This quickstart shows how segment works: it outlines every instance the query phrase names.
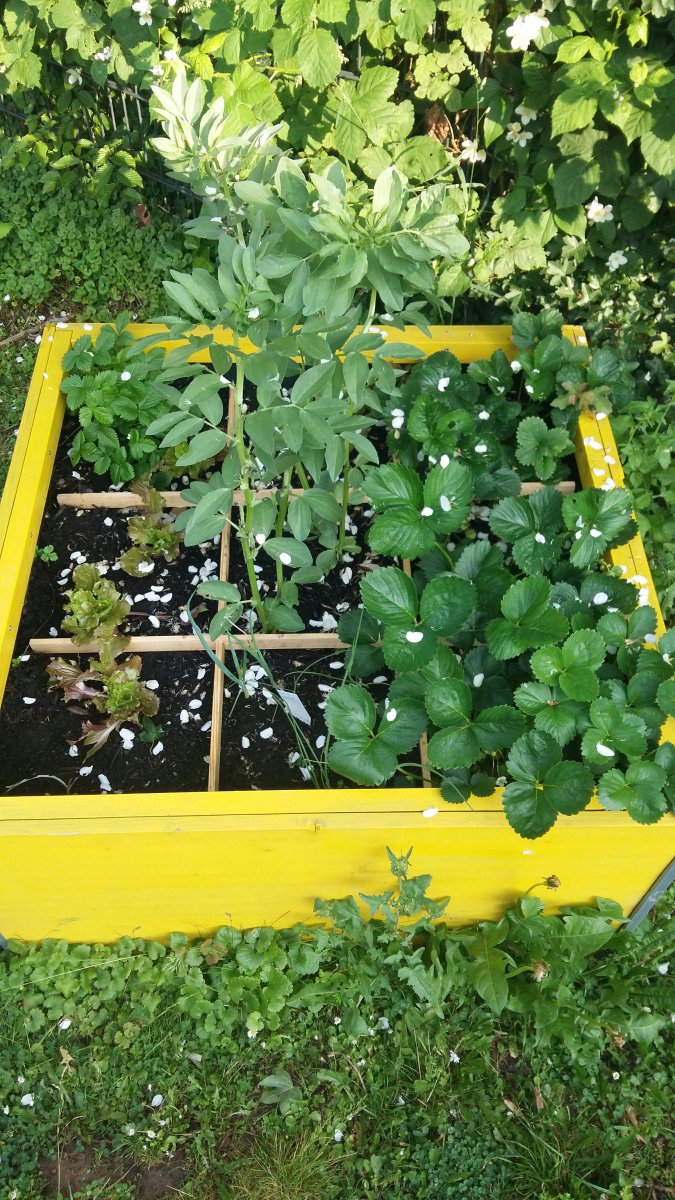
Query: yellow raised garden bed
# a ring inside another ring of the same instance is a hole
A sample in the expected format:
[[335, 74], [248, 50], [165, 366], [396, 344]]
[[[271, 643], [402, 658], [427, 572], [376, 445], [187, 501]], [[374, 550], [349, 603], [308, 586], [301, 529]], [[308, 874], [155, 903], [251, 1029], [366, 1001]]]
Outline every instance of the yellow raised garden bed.
[[[675, 848], [675, 820], [669, 817], [652, 826], [638, 826], [624, 812], [608, 812], [595, 803], [576, 817], [560, 817], [552, 831], [535, 842], [524, 842], [506, 823], [499, 793], [465, 806], [447, 806], [434, 788], [376, 790], [273, 791], [30, 797], [0, 799], [0, 929], [5, 936], [32, 939], [56, 937], [74, 941], [112, 941], [123, 935], [160, 938], [177, 929], [200, 936], [229, 921], [237, 926], [286, 925], [311, 919], [314, 898], [381, 891], [389, 879], [385, 847], [401, 852], [413, 845], [413, 871], [433, 875], [432, 895], [450, 895], [449, 919], [456, 923], [495, 917], [517, 897], [552, 874], [560, 879], [555, 905], [587, 902], [597, 895], [612, 897], [630, 911], [669, 863]], [[0, 510], [0, 697], [6, 684], [65, 409], [60, 389], [62, 355], [89, 325], [46, 326]], [[434, 328], [431, 339], [408, 327], [400, 338], [429, 352], [450, 349], [463, 363], [490, 356], [498, 348], [514, 357], [509, 326]], [[577, 462], [584, 487], [600, 486], [608, 477], [621, 486], [623, 475], [609, 420], [582, 415], [577, 440]], [[642, 541], [638, 537], [610, 555], [613, 563], [626, 565], [628, 577], [642, 575], [664, 630]], [[566, 335], [585, 345], [583, 331], [568, 326]], [[135, 326], [137, 337], [154, 331], [152, 326]], [[438, 814], [430, 818], [422, 813], [437, 806]]]

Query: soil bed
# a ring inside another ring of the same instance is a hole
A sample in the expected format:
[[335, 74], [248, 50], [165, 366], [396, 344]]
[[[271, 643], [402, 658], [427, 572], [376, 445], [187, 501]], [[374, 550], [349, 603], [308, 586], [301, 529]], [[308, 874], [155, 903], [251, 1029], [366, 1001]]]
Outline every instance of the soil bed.
[[[0, 791], [13, 795], [48, 795], [206, 790], [208, 775], [209, 732], [211, 716], [212, 672], [207, 657], [195, 652], [177, 654], [155, 653], [143, 655], [143, 681], [157, 681], [156, 693], [160, 706], [154, 721], [161, 731], [154, 745], [140, 740], [141, 729], [127, 721], [125, 728], [136, 731], [133, 747], [126, 751], [116, 730], [101, 749], [85, 761], [87, 748], [79, 743], [84, 707], [64, 703], [60, 691], [48, 689], [47, 655], [31, 653], [10, 671], [4, 700], [0, 725]], [[85, 713], [92, 720], [100, 719], [88, 705]], [[188, 712], [188, 722], [181, 721], [181, 712]], [[77, 755], [69, 753], [74, 742]], [[36, 701], [27, 705], [25, 698]]]
[[[226, 680], [221, 753], [220, 790], [263, 790], [310, 789], [314, 787], [352, 788], [357, 785], [324, 769], [321, 774], [320, 761], [325, 753], [327, 733], [324, 718], [325, 702], [330, 691], [344, 681], [345, 651], [267, 652], [264, 657], [276, 685], [299, 698], [311, 720], [310, 725], [298, 720], [299, 727], [310, 745], [309, 753], [313, 756], [314, 780], [305, 765], [304, 748], [298, 744], [292, 725], [283, 707], [274, 697], [269, 678], [253, 659], [240, 660], [249, 672], [246, 684], [252, 693], [245, 697], [235, 685]], [[384, 670], [374, 678], [380, 682], [369, 681], [369, 689], [376, 703], [385, 699], [392, 673]], [[421, 779], [419, 766], [413, 779], [397, 774], [385, 787], [415, 786]], [[420, 764], [419, 752], [416, 748], [407, 757], [407, 762]], [[224, 662], [231, 668], [231, 659], [225, 657]]]

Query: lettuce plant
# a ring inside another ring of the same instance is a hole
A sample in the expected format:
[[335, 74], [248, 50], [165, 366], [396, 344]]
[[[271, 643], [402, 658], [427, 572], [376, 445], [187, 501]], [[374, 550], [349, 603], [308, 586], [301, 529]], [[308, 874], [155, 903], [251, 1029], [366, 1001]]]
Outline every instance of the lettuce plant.
[[74, 569], [73, 574], [74, 587], [66, 591], [67, 603], [63, 627], [77, 645], [92, 641], [109, 642], [117, 636], [118, 627], [131, 610], [112, 581], [102, 576], [95, 565], [84, 563]]
[[141, 658], [135, 654], [119, 662], [103, 651], [98, 660], [91, 658], [85, 670], [78, 664], [59, 657], [51, 660], [47, 668], [51, 686], [62, 690], [65, 702], [88, 703], [105, 719], [98, 721], [85, 720], [82, 727], [82, 739], [85, 746], [91, 747], [90, 754], [94, 753], [104, 745], [112, 733], [127, 723], [140, 725], [144, 717], [153, 717], [158, 711], [159, 703], [155, 694], [144, 685], [140, 677], [142, 666]]
[[146, 564], [162, 557], [167, 562], [174, 561], [180, 553], [181, 535], [176, 531], [174, 520], [166, 515], [161, 494], [155, 489], [144, 484], [139, 484], [134, 488], [146, 501], [146, 511], [143, 515], [130, 518], [127, 523], [127, 530], [133, 546], [120, 556], [120, 563], [124, 571], [136, 577], [143, 578], [148, 573]]

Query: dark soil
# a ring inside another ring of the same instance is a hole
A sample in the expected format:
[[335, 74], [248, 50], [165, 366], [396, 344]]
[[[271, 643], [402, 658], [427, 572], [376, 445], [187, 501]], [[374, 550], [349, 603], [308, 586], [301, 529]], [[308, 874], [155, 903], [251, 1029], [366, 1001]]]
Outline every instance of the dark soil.
[[[351, 532], [361, 549], [360, 553], [347, 554], [346, 558], [327, 574], [322, 581], [308, 585], [299, 585], [299, 598], [298, 611], [308, 631], [318, 630], [326, 614], [338, 621], [343, 613], [361, 604], [359, 583], [364, 574], [383, 563], [368, 552], [367, 545], [367, 532], [373, 511], [362, 507], [350, 508]], [[250, 598], [250, 588], [239, 538], [232, 536], [228, 578], [238, 586], [243, 597]], [[276, 590], [276, 562], [262, 550], [256, 556], [257, 577], [263, 600], [268, 595], [274, 595]], [[308, 545], [314, 559], [324, 549], [318, 543], [310, 541]], [[335, 631], [330, 621], [324, 630]], [[289, 578], [291, 573], [287, 567], [283, 577]]]
[[45, 1158], [40, 1160], [39, 1167], [44, 1183], [43, 1197], [65, 1197], [77, 1194], [94, 1185], [104, 1188], [115, 1183], [122, 1183], [134, 1187], [137, 1200], [159, 1200], [163, 1197], [175, 1196], [186, 1180], [186, 1170], [180, 1150], [170, 1161], [147, 1166], [131, 1163], [120, 1154], [112, 1154], [102, 1158], [92, 1147], [80, 1151], [74, 1147], [66, 1147], [57, 1161]]
[[[126, 751], [117, 730], [112, 733], [107, 743], [85, 762], [88, 748], [78, 743], [85, 717], [97, 718], [93, 709], [63, 702], [61, 691], [48, 689], [47, 656], [32, 653], [10, 671], [0, 723], [0, 791], [14, 795], [47, 795], [205, 790], [208, 780], [209, 729], [211, 717], [212, 671], [207, 657], [195, 651], [177, 654], [156, 653], [143, 656], [143, 679], [159, 683], [155, 690], [160, 706], [154, 721], [161, 733], [153, 744], [141, 740], [141, 728], [127, 721], [124, 727], [137, 733], [132, 749]], [[180, 712], [189, 713], [188, 723], [181, 722]], [[35, 698], [36, 703], [27, 705], [23, 698]], [[202, 701], [198, 708], [190, 708], [190, 702]], [[71, 757], [71, 746], [78, 752]]]
[[[276, 686], [295, 695], [302, 703], [312, 723], [296, 722], [307, 742], [300, 745], [284, 705], [275, 698], [275, 689], [254, 659], [239, 661], [249, 672], [247, 684], [252, 693], [245, 697], [235, 685], [226, 682], [221, 758], [220, 790], [263, 790], [298, 789], [318, 787], [351, 788], [358, 786], [328, 771], [322, 763], [326, 751], [327, 733], [324, 718], [325, 703], [330, 690], [343, 682], [345, 652], [334, 651], [270, 652], [263, 655]], [[392, 674], [384, 670], [367, 686], [375, 701], [384, 701]], [[394, 777], [386, 786], [415, 786], [420, 772], [413, 769], [414, 778]], [[416, 749], [407, 756], [408, 762], [419, 764], [419, 755]]]

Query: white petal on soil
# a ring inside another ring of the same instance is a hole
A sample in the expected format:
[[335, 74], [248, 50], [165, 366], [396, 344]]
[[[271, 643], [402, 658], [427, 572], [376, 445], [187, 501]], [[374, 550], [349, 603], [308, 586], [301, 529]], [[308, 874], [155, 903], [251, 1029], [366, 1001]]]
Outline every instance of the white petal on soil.
[[336, 660], [329, 663], [329, 668], [333, 670], [340, 670], [344, 668], [344, 663]]
[[259, 735], [261, 739], [266, 740], [270, 739], [273, 735], [273, 731], [272, 727], [267, 727], [261, 731]]
[[325, 746], [326, 739], [325, 735], [321, 735], [316, 739], [315, 744], [316, 748], [320, 750]]
[[614, 757], [614, 751], [610, 748], [601, 742], [597, 742], [595, 748], [597, 753], [603, 757]]
[[179, 715], [179, 719], [181, 724], [187, 724], [189, 721], [190, 715], [187, 709], [182, 709]]
[[149, 615], [148, 619], [150, 624], [155, 628], [160, 628], [160, 622], [158, 618], [153, 615]]
[[371, 681], [376, 684], [381, 683], [387, 683], [388, 681], [387, 677], [383, 675], [378, 675]]
[[242, 748], [247, 749], [250, 747], [250, 739], [244, 735], [241, 739]]
[[84, 766], [79, 769], [79, 776], [87, 776], [91, 774], [93, 770], [93, 766], [89, 765], [90, 766]]
[[152, 755], [157, 756], [162, 752], [164, 748], [163, 746], [163, 742], [159, 741], [153, 745], [152, 750]]
[[407, 641], [412, 644], [417, 644], [422, 641], [424, 636], [423, 631], [414, 630], [412, 631], [408, 631], [405, 636]]
[[191, 699], [188, 704], [188, 708], [193, 710], [198, 709], [203, 705], [203, 701], [199, 699]]
[[24, 704], [29, 705], [36, 703], [36, 699], [37, 698], [24, 696], [22, 699], [23, 699]]
[[112, 791], [110, 782], [108, 778], [105, 774], [99, 774], [98, 777], [100, 787], [102, 791]]
[[344, 585], [348, 585], [351, 580], [353, 575], [353, 571], [351, 567], [345, 567], [340, 573], [340, 577]]
[[155, 679], [150, 679], [145, 682], [145, 686], [150, 690], [157, 690], [159, 687], [159, 682]]
[[311, 717], [303, 703], [295, 693], [278, 689], [278, 694], [286, 706], [293, 717], [305, 724], [311, 725]]
[[74, 758], [79, 756], [79, 751], [77, 745], [71, 745], [68, 752], [69, 756]]

